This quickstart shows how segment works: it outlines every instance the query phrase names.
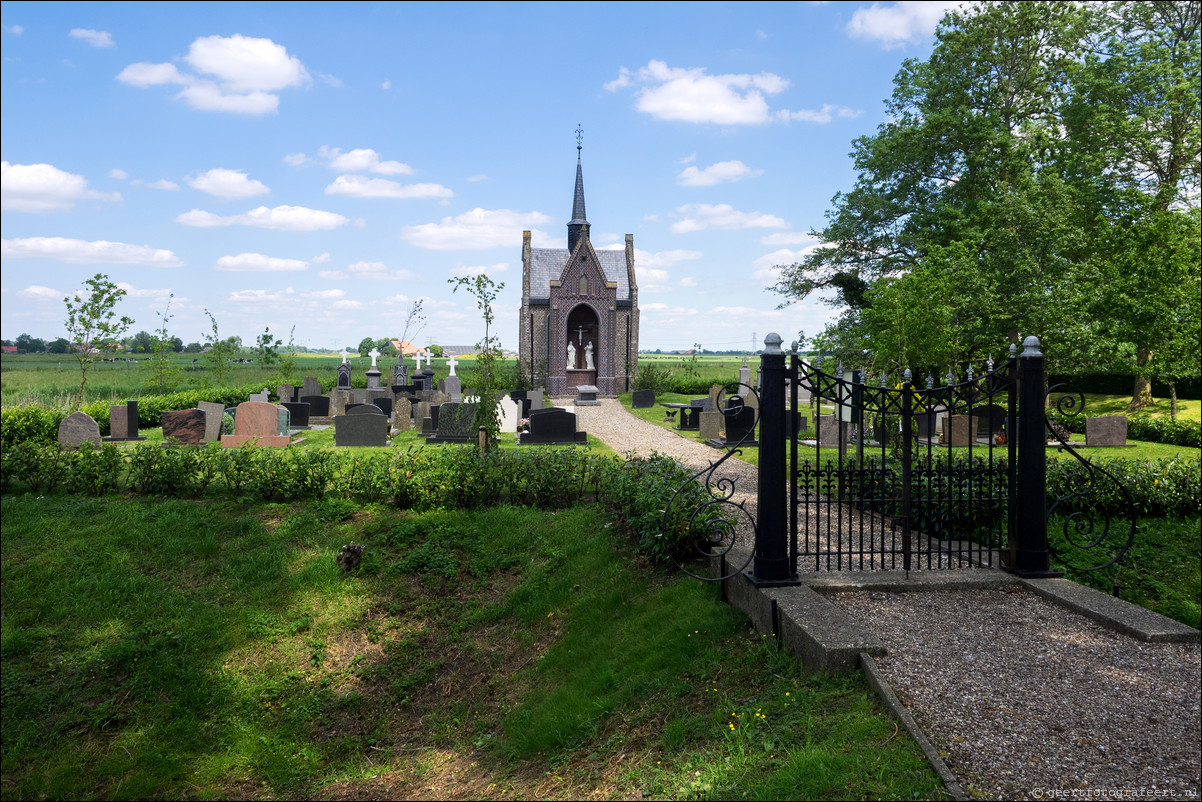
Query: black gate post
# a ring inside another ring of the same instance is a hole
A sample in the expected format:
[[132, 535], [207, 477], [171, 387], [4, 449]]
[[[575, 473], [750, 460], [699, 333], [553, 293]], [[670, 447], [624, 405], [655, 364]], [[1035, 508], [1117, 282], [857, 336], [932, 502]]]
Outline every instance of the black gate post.
[[1017, 548], [1012, 572], [1023, 577], [1058, 577], [1064, 574], [1050, 569], [1047, 533], [1046, 484], [1046, 455], [1047, 433], [1044, 420], [1044, 379], [1045, 361], [1038, 338], [1032, 335], [1025, 338], [1019, 360], [1019, 400], [1017, 484], [1017, 499], [1012, 499], [1012, 503], [1017, 503]]
[[785, 482], [795, 480], [786, 476], [786, 396], [785, 392], [786, 356], [781, 347], [782, 337], [773, 332], [764, 337], [765, 348], [761, 355], [760, 438], [757, 501], [757, 527], [753, 568], [746, 576], [755, 586], [766, 587], [800, 584], [792, 570], [789, 556]]

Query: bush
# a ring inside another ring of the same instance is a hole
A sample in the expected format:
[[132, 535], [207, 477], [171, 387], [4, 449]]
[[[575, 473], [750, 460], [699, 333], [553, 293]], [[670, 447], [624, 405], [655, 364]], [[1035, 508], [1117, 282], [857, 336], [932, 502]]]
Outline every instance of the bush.
[[704, 504], [713, 500], [704, 487], [695, 481], [686, 485], [693, 473], [674, 459], [654, 452], [650, 457], [627, 456], [624, 462], [610, 475], [607, 485], [609, 503], [618, 512], [629, 535], [640, 552], [656, 561], [684, 560], [696, 553], [696, 547], [707, 539], [706, 525], [720, 515], [717, 505], [708, 507], [694, 519], [693, 514]]
[[[1182, 419], [1156, 418], [1145, 415], [1138, 415], [1128, 418], [1128, 439], [1197, 448], [1202, 448], [1202, 422]], [[1068, 416], [1052, 410], [1048, 415], [1053, 424], [1061, 426], [1073, 433], [1081, 434], [1085, 432], [1086, 415]]]
[[[1128, 490], [1138, 517], [1170, 517], [1196, 515], [1202, 510], [1202, 460], [1182, 458], [1163, 458], [1155, 460], [1137, 460], [1094, 458], [1091, 464], [1106, 471]], [[1098, 473], [1090, 483], [1087, 469], [1076, 460], [1048, 459], [1047, 488], [1049, 504], [1059, 497], [1066, 497], [1059, 510], [1065, 513], [1090, 511], [1111, 516], [1127, 515], [1126, 500], [1118, 484]]]
[[0, 409], [0, 447], [6, 450], [23, 443], [40, 444], [57, 443], [58, 428], [66, 413], [59, 409], [51, 409], [36, 404]]

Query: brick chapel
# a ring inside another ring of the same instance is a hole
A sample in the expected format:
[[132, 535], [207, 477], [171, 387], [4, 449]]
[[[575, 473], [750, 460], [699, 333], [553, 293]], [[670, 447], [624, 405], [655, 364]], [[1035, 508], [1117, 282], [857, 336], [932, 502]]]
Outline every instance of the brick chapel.
[[632, 234], [626, 234], [624, 250], [594, 249], [589, 238], [590, 225], [586, 219], [579, 135], [578, 130], [578, 157], [567, 249], [532, 248], [530, 231], [524, 231], [522, 252], [523, 280], [519, 329], [519, 357], [523, 371], [537, 379], [544, 377], [549, 395], [565, 395], [582, 385], [594, 385], [602, 397], [630, 391], [637, 366], [639, 315]]

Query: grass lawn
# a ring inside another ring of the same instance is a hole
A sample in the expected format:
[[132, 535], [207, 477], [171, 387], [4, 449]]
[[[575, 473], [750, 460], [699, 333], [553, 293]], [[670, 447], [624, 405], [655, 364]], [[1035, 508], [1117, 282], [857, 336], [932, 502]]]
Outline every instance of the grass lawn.
[[[3, 798], [382, 798], [943, 798], [942, 787], [911, 740], [886, 716], [857, 672], [814, 679], [750, 628], [745, 617], [717, 599], [716, 588], [641, 564], [598, 506], [550, 512], [504, 507], [475, 512], [409, 513], [336, 499], [296, 505], [141, 498], [3, 496]], [[339, 547], [352, 540], [367, 545], [362, 565], [348, 574], [334, 563]]]

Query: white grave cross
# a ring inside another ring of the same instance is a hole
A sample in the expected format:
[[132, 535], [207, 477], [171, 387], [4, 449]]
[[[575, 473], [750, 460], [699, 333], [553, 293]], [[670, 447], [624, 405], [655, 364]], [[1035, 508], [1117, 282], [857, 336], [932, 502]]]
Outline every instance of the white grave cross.
[[456, 365], [460, 363], [456, 360], [453, 355], [447, 359], [447, 363], [446, 363], [450, 370], [449, 376], [456, 376], [455, 369]]
[[417, 351], [414, 356], [416, 364], [416, 368], [417, 372], [420, 372], [422, 368], [422, 364], [423, 354]]
[[371, 367], [376, 369], [376, 359], [380, 356], [380, 352], [375, 347], [367, 354], [371, 357], [372, 361]]
[[341, 352], [342, 360], [342, 364], [346, 364], [348, 360], [347, 359], [349, 353], [346, 347], [344, 347]]

